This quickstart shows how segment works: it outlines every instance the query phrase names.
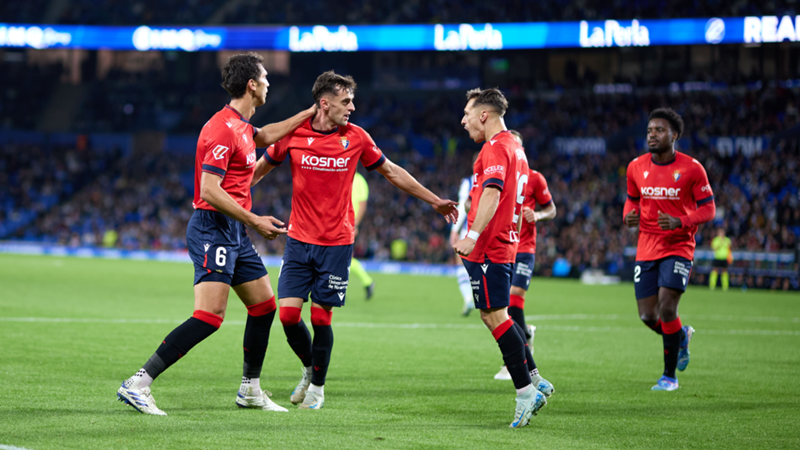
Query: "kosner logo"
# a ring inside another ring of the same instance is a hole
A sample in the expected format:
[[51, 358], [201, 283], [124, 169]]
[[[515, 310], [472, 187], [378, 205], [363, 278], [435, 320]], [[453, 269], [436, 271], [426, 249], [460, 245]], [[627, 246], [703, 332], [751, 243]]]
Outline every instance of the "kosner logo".
[[336, 168], [342, 168], [347, 167], [347, 164], [351, 158], [344, 158], [322, 157], [315, 156], [303, 155], [301, 159], [301, 165], [305, 166], [318, 167], [327, 168], [325, 167]]

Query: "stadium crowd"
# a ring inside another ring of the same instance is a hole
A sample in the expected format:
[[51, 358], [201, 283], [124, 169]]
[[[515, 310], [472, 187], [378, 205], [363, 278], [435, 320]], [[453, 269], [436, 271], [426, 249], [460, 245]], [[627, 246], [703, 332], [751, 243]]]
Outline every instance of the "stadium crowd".
[[[574, 277], [587, 268], [598, 268], [612, 274], [622, 270], [625, 246], [635, 246], [636, 234], [621, 226], [621, 212], [625, 197], [625, 166], [644, 149], [631, 137], [625, 146], [594, 155], [560, 154], [550, 145], [556, 136], [610, 136], [632, 126], [642, 125], [649, 109], [668, 103], [683, 112], [688, 134], [681, 144], [707, 168], [718, 208], [715, 224], [726, 228], [736, 250], [772, 251], [796, 249], [800, 232], [800, 217], [798, 167], [800, 163], [800, 143], [795, 139], [783, 140], [752, 154], [719, 152], [709, 136], [773, 134], [799, 124], [792, 91], [777, 93], [766, 91], [741, 93], [680, 93], [639, 96], [565, 95], [554, 101], [524, 97], [513, 97], [507, 124], [522, 131], [532, 166], [545, 175], [560, 213], [555, 220], [538, 225], [537, 273], [549, 276], [557, 259], [567, 262]], [[65, 202], [42, 214], [33, 225], [19, 228], [13, 237], [49, 241], [70, 245], [104, 245], [132, 249], [184, 249], [185, 224], [191, 212], [192, 175], [193, 165], [191, 155], [162, 154], [121, 158]], [[433, 191], [454, 198], [460, 179], [470, 174], [470, 154], [479, 148], [459, 137], [459, 97], [436, 97], [416, 102], [383, 96], [363, 99], [358, 110], [389, 158], [401, 164]], [[403, 240], [408, 249], [403, 259], [439, 263], [451, 261], [453, 255], [447, 241], [450, 226], [420, 202], [388, 187], [380, 175], [367, 174], [371, 192], [368, 212], [355, 247], [357, 257], [389, 259], [392, 241]], [[290, 169], [279, 167], [254, 189], [254, 211], [287, 220], [291, 210]], [[74, 154], [60, 149], [17, 152], [6, 147], [7, 152], [37, 155], [37, 159], [66, 161]], [[261, 253], [282, 254], [284, 240], [269, 241], [254, 238]], [[414, 148], [416, 140], [407, 138], [413, 132], [432, 143], [432, 155], [425, 156]], [[715, 227], [703, 226], [697, 237], [699, 246], [708, 245]], [[6, 176], [17, 177], [29, 169], [24, 162], [10, 166]], [[47, 190], [58, 190], [60, 185], [43, 184]]]

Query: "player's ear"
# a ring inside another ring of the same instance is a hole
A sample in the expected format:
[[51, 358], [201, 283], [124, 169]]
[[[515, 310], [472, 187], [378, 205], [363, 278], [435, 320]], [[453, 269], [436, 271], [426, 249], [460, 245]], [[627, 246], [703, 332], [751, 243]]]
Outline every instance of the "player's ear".
[[319, 105], [318, 109], [321, 109], [326, 111], [328, 110], [330, 106], [327, 98], [323, 97], [319, 100]]

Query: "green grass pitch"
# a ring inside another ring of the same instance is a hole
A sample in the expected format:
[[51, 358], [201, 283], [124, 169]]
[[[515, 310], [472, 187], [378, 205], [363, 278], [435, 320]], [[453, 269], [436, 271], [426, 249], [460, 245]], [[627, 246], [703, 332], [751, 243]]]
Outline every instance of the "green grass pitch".
[[[514, 407], [513, 384], [492, 379], [502, 363], [498, 347], [475, 313], [466, 319], [460, 316], [461, 302], [454, 278], [375, 275], [377, 290], [373, 300], [365, 302], [362, 287], [354, 280], [345, 307], [333, 313], [335, 342], [326, 388], [326, 407], [319, 411], [301, 411], [291, 407], [288, 396], [300, 377], [300, 364], [287, 345], [278, 319], [274, 323], [261, 384], [277, 403], [290, 408], [288, 414], [236, 409], [234, 400], [240, 381], [245, 310], [233, 293], [224, 326], [156, 380], [152, 393], [167, 417], [145, 416], [115, 400], [119, 383], [140, 368], [167, 333], [193, 313], [192, 270], [189, 264], [7, 255], [0, 255], [0, 448], [191, 448], [379, 448], [642, 448], [800, 448], [800, 295], [750, 290], [724, 293], [691, 286], [679, 309], [684, 322], [698, 329], [691, 346], [692, 363], [679, 377], [681, 388], [675, 392], [650, 392], [662, 369], [661, 339], [638, 321], [632, 285], [584, 286], [572, 280], [534, 279], [527, 297], [529, 323], [536, 324], [535, 357], [543, 376], [557, 389], [547, 406], [522, 430], [509, 429]], [[271, 270], [274, 285], [278, 270]]]

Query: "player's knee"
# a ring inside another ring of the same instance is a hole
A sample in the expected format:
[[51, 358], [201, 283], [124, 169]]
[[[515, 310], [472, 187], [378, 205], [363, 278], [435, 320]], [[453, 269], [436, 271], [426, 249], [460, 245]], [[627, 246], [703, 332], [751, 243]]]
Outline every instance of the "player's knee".
[[641, 312], [640, 315], [640, 320], [650, 327], [655, 326], [658, 320], [658, 315], [650, 312]]
[[311, 307], [311, 321], [313, 326], [330, 326], [332, 321], [332, 310], [326, 310], [321, 308]]
[[283, 326], [290, 326], [298, 324], [301, 320], [301, 308], [292, 307], [284, 306], [280, 306], [279, 316], [280, 320]]

